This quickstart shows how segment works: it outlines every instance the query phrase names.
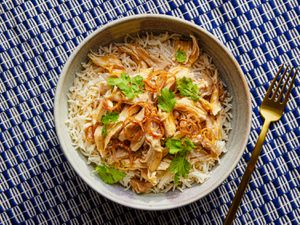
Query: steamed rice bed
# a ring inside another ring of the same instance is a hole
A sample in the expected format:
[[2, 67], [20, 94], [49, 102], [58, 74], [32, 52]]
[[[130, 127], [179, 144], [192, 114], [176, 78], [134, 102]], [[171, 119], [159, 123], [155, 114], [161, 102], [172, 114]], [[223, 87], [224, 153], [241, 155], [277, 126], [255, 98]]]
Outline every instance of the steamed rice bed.
[[221, 155], [227, 151], [225, 145], [230, 129], [231, 111], [231, 98], [224, 85], [220, 79], [216, 67], [212, 64], [212, 59], [200, 49], [195, 36], [185, 37], [175, 34], [167, 34], [156, 35], [148, 34], [134, 37], [127, 36], [122, 43], [112, 43], [107, 46], [100, 46], [99, 52], [90, 52], [88, 63], [82, 63], [83, 69], [76, 77], [68, 95], [69, 110], [68, 119], [66, 123], [74, 146], [88, 159], [88, 163], [93, 163], [101, 179], [108, 184], [118, 183], [138, 193], [161, 192], [189, 187], [194, 183], [202, 183], [209, 178], [211, 169], [218, 163]]

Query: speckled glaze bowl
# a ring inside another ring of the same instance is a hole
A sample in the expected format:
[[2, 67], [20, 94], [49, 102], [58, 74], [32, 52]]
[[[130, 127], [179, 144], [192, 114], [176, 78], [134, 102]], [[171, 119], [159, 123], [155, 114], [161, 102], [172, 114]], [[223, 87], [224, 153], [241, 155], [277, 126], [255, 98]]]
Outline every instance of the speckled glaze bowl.
[[[251, 106], [249, 90], [242, 71], [240, 67], [229, 50], [223, 45], [211, 34], [197, 26], [189, 22], [174, 17], [159, 15], [139, 15], [124, 18], [110, 23], [98, 29], [86, 38], [76, 49], [69, 58], [63, 70], [57, 86], [54, 109], [56, 130], [64, 154], [80, 177], [91, 187], [96, 191], [107, 198], [122, 205], [134, 208], [148, 210], [164, 210], [179, 207], [193, 202], [201, 198], [211, 192], [221, 184], [230, 174], [240, 159], [246, 146], [251, 124]], [[179, 33], [187, 35], [192, 34], [197, 37], [201, 48], [213, 58], [213, 62], [220, 72], [221, 78], [226, 84], [233, 98], [232, 105], [232, 113], [233, 115], [232, 128], [227, 146], [228, 152], [222, 156], [220, 165], [215, 166], [209, 179], [204, 183], [185, 190], [183, 192], [177, 191], [165, 193], [137, 195], [131, 191], [125, 191], [123, 187], [119, 185], [108, 185], [102, 182], [100, 178], [92, 172], [94, 168], [86, 163], [86, 158], [79, 152], [74, 149], [65, 124], [68, 114], [67, 93], [73, 82], [76, 72], [81, 71], [81, 63], [87, 61], [87, 55], [90, 50], [98, 49], [100, 45], [105, 45], [112, 41], [119, 41], [127, 34], [131, 34], [144, 31]]]

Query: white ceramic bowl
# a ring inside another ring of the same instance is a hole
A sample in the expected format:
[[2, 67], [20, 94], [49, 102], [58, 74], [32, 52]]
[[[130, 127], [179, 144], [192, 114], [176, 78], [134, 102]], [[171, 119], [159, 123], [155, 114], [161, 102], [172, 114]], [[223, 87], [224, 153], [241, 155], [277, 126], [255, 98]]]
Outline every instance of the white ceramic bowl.
[[[102, 195], [111, 200], [126, 206], [139, 209], [152, 210], [159, 210], [175, 208], [188, 204], [197, 200], [208, 194], [220, 185], [230, 174], [240, 159], [245, 148], [250, 130], [251, 118], [251, 106], [249, 90], [240, 67], [228, 49], [223, 46], [214, 36], [197, 26], [189, 22], [174, 17], [158, 15], [139, 15], [125, 18], [112, 22], [98, 29], [86, 38], [76, 49], [69, 58], [63, 70], [57, 86], [54, 110], [56, 130], [62, 150], [73, 167], [78, 174], [89, 186]], [[85, 157], [73, 148], [65, 123], [68, 115], [67, 93], [72, 84], [76, 72], [81, 71], [81, 63], [87, 61], [87, 55], [90, 50], [94, 50], [114, 40], [121, 40], [125, 35], [129, 33], [133, 34], [142, 31], [181, 33], [186, 35], [193, 34], [198, 38], [200, 46], [206, 53], [213, 57], [213, 62], [217, 67], [221, 74], [221, 78], [226, 84], [230, 92], [233, 97], [232, 108], [233, 119], [232, 124], [232, 128], [227, 146], [228, 152], [221, 159], [221, 163], [213, 169], [211, 177], [204, 183], [200, 185], [195, 185], [191, 188], [187, 189], [182, 192], [178, 191], [158, 194], [150, 194], [138, 195], [130, 191], [125, 191], [123, 187], [119, 185], [108, 185], [102, 182], [96, 174], [92, 173], [93, 167], [87, 164]]]

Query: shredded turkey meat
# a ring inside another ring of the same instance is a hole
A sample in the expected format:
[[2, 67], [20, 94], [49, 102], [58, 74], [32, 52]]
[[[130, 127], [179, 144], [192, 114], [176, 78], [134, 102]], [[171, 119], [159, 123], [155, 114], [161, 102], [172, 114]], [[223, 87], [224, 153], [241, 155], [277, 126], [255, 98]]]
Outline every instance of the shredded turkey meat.
[[209, 172], [219, 159], [220, 155], [226, 151], [225, 145], [230, 127], [230, 97], [219, 77], [217, 69], [211, 62], [211, 58], [201, 51], [196, 37], [192, 35], [185, 37], [168, 33], [159, 35], [148, 34], [134, 38], [130, 36], [125, 39], [125, 43], [114, 43], [100, 48], [99, 52], [88, 55], [90, 61], [83, 65], [84, 69], [76, 78], [68, 96], [69, 100], [69, 116], [67, 124], [75, 146], [93, 163], [97, 166], [96, 170], [103, 181], [110, 184], [118, 182], [137, 193], [164, 192], [178, 188], [183, 189], [190, 186], [194, 183], [203, 183], [209, 176]]

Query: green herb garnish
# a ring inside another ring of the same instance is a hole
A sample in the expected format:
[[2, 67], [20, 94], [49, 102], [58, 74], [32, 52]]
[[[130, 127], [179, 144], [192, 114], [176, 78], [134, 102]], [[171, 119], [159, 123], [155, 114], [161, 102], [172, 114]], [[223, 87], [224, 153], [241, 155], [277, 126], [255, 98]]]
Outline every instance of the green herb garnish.
[[102, 136], [105, 136], [103, 137], [107, 136], [107, 125], [104, 125], [102, 129]]
[[102, 117], [101, 122], [103, 123], [102, 134], [104, 136], [108, 135], [107, 134], [107, 126], [111, 123], [116, 122], [118, 120], [119, 116], [117, 112], [108, 112], [107, 114]]
[[185, 151], [190, 151], [194, 149], [195, 148], [195, 144], [189, 139], [187, 138], [185, 138], [181, 141], [183, 141], [183, 144]]
[[179, 139], [172, 138], [167, 140], [165, 146], [169, 149], [169, 153], [171, 154], [175, 154], [179, 152], [184, 153], [188, 152], [195, 148], [195, 146], [193, 142], [190, 139], [186, 138], [179, 140], [181, 139]]
[[103, 165], [99, 166], [99, 164], [96, 168], [96, 171], [101, 179], [106, 183], [109, 184], [114, 184], [120, 181], [124, 178], [126, 174], [123, 172], [111, 167], [105, 166], [107, 165]]
[[181, 151], [183, 147], [181, 141], [181, 140], [173, 138], [172, 139], [168, 139], [166, 142], [166, 146], [169, 150], [170, 155], [171, 154], [175, 154]]
[[102, 117], [101, 122], [105, 125], [107, 125], [112, 122], [116, 122], [118, 120], [119, 116], [117, 112], [108, 112], [107, 114]]
[[177, 80], [176, 83], [177, 88], [182, 96], [188, 97], [194, 101], [198, 101], [200, 97], [199, 90], [196, 84], [193, 84], [193, 82], [191, 78], [188, 78], [184, 77], [182, 78]]
[[176, 154], [176, 155], [171, 162], [169, 169], [169, 170], [175, 174], [175, 184], [178, 184], [180, 176], [181, 177], [186, 177], [188, 174], [191, 167], [191, 166], [187, 159], [186, 158], [187, 153], [196, 147], [195, 146], [194, 144], [190, 139], [186, 138], [182, 139], [178, 139], [172, 138], [173, 139], [168, 139], [166, 143], [166, 147], [169, 149], [169, 153], [172, 154]]
[[187, 57], [186, 52], [181, 50], [177, 50], [175, 56], [177, 62], [184, 63], [186, 61]]
[[158, 98], [158, 107], [164, 111], [169, 112], [171, 112], [175, 106], [176, 103], [175, 94], [167, 88], [163, 88], [161, 91], [161, 95]]
[[174, 177], [175, 183], [176, 184], [178, 184], [180, 176], [181, 177], [186, 177], [188, 174], [191, 167], [191, 165], [186, 158], [186, 155], [184, 154], [179, 154], [175, 156], [171, 162], [169, 169], [171, 172], [175, 174], [175, 179]]
[[127, 98], [132, 99], [138, 95], [139, 94], [143, 92], [144, 88], [143, 78], [139, 75], [136, 76], [132, 78], [125, 73], [122, 73], [121, 76], [116, 78], [112, 77], [107, 79], [108, 84], [113, 86], [117, 86], [125, 95]]

